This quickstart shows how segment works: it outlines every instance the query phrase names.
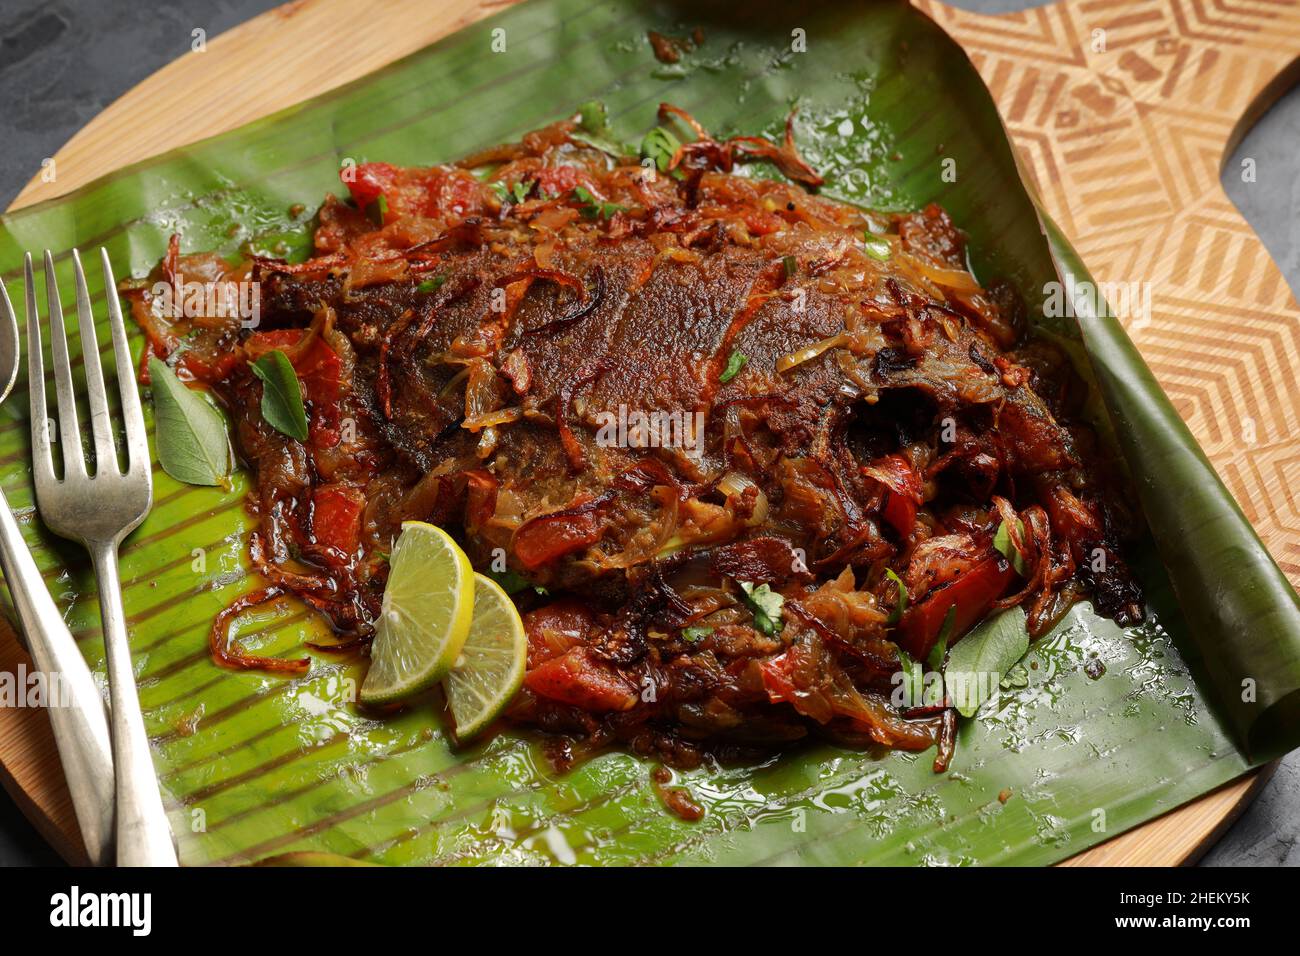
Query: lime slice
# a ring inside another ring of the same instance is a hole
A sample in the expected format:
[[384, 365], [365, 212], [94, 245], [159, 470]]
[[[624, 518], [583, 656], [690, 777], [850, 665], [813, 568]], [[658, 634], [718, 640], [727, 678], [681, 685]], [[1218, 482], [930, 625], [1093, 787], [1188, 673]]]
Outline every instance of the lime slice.
[[497, 583], [476, 572], [473, 621], [459, 657], [444, 682], [444, 688], [456, 727], [457, 738], [463, 741], [477, 734], [501, 713], [522, 684], [527, 659], [527, 643], [521, 618], [512, 600]]
[[406, 521], [389, 560], [391, 567], [371, 650], [371, 665], [359, 692], [362, 703], [383, 704], [420, 691], [444, 678], [459, 655], [468, 634], [473, 613], [474, 575], [467, 556], [446, 532], [426, 522]]

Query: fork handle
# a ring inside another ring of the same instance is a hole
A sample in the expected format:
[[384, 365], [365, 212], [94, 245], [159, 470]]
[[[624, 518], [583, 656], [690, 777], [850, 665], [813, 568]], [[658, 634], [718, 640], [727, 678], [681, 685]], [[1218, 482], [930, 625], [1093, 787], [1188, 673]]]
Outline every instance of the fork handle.
[[125, 623], [118, 566], [117, 542], [94, 543], [89, 546], [97, 578], [111, 699], [111, 734], [116, 775], [116, 802], [117, 862], [119, 866], [177, 866], [178, 862], [153, 763], [138, 697]]
[[108, 865], [112, 860], [114, 809], [114, 775], [109, 732], [103, 699], [88, 667], [48, 590], [5, 498], [0, 491], [0, 561], [34, 665], [58, 690], [46, 709], [88, 858], [93, 865]]

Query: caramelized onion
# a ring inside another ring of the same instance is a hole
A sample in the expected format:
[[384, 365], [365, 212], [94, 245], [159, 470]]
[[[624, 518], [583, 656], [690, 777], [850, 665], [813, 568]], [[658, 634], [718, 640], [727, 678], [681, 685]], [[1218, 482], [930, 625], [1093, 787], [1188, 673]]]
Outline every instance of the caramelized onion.
[[849, 338], [845, 332], [822, 340], [807, 347], [788, 354], [779, 359], [776, 365], [777, 373], [783, 373], [820, 355], [829, 349], [848, 344]]

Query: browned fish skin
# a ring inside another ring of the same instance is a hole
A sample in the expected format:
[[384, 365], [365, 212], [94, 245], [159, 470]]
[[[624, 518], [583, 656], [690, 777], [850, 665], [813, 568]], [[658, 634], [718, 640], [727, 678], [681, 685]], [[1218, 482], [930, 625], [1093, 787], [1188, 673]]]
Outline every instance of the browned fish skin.
[[[1119, 554], [1116, 529], [1131, 521], [1108, 486], [1092, 433], [1074, 422], [1083, 394], [1066, 358], [1047, 341], [1023, 341], [1023, 310], [1009, 286], [980, 287], [966, 267], [965, 239], [939, 207], [887, 217], [821, 198], [793, 183], [736, 175], [733, 163], [763, 157], [804, 182], [820, 182], [787, 142], [714, 141], [701, 130], [662, 172], [587, 147], [567, 121], [471, 160], [486, 179], [459, 165], [406, 170], [375, 163], [356, 169], [349, 202], [327, 198], [315, 236], [316, 257], [298, 266], [260, 258], [233, 268], [173, 251], [159, 273], [206, 271], [224, 283], [249, 278], [262, 283], [262, 325], [251, 333], [217, 321], [187, 325], [158, 319], [145, 289], [128, 292], [155, 351], [215, 390], [237, 420], [239, 448], [257, 472], [255, 558], [268, 578], [329, 614], [340, 631], [366, 636], [382, 593], [385, 552], [404, 519], [432, 520], [456, 532], [479, 569], [506, 567], [540, 590], [520, 593], [530, 637], [529, 673], [513, 717], [597, 745], [612, 738], [680, 765], [735, 748], [779, 746], [815, 730], [845, 741], [924, 750], [946, 726], [942, 707], [901, 712], [891, 702], [902, 646], [923, 660], [951, 606], [959, 635], [994, 608], [1022, 602], [1037, 634], [1082, 595], [1122, 623], [1141, 617], [1142, 599]], [[261, 421], [259, 384], [244, 361], [272, 347], [287, 351], [304, 384], [313, 436], [302, 445]], [[1017, 572], [992, 542], [1003, 522], [1019, 555]], [[779, 613], [747, 593], [741, 583], [782, 597]], [[896, 620], [898, 588], [888, 569], [905, 583], [909, 608]]]

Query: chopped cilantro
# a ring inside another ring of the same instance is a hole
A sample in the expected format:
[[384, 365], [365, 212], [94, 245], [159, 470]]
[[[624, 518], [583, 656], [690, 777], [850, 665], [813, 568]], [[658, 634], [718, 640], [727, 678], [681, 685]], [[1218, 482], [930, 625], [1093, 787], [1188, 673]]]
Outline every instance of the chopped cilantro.
[[615, 214], [626, 210], [626, 207], [619, 204], [598, 200], [591, 192], [583, 187], [579, 186], [574, 188], [574, 196], [583, 204], [580, 208], [581, 213], [588, 219], [610, 219]]
[[690, 643], [695, 643], [710, 635], [714, 632], [714, 628], [710, 626], [694, 625], [685, 628], [681, 631], [683, 639]]
[[735, 377], [740, 371], [747, 361], [747, 357], [738, 350], [732, 352], [728, 359], [726, 366], [719, 377], [719, 381], [725, 384]]
[[772, 591], [767, 583], [756, 586], [750, 582], [740, 581], [744, 602], [751, 611], [756, 629], [766, 635], [775, 635], [783, 629], [782, 613], [784, 598], [781, 594]]
[[662, 127], [655, 127], [642, 140], [640, 152], [643, 158], [653, 160], [657, 169], [662, 172], [666, 171], [673, 157], [682, 144], [672, 132]]

